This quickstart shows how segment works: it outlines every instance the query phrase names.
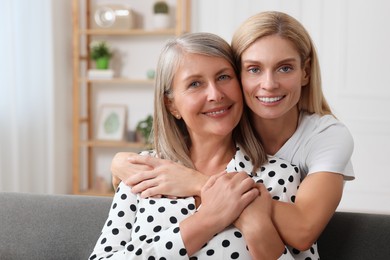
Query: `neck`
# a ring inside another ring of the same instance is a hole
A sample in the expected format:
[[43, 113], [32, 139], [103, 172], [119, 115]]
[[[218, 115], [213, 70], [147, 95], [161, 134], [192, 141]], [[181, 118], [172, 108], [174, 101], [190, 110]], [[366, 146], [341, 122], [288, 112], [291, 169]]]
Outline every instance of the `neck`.
[[272, 155], [278, 152], [283, 145], [289, 140], [296, 130], [298, 125], [299, 115], [298, 109], [293, 109], [281, 117], [274, 119], [267, 119], [261, 118], [254, 114], [252, 116], [256, 131], [260, 136], [262, 144], [267, 154]]
[[230, 161], [234, 155], [235, 151], [235, 146], [231, 136], [230, 135], [227, 137], [225, 137], [219, 140], [215, 140], [219, 138], [210, 139], [206, 142], [193, 142], [191, 149], [191, 158], [197, 170], [207, 175], [213, 175], [224, 171], [227, 165]]

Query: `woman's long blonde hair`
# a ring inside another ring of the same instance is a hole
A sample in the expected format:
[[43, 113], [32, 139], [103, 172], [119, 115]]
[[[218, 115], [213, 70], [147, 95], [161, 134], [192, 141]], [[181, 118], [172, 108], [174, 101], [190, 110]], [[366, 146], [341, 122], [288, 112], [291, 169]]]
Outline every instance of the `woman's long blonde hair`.
[[310, 79], [309, 84], [302, 88], [301, 95], [298, 105], [298, 109], [312, 113], [323, 115], [332, 113], [323, 93], [322, 88], [320, 69], [318, 58], [314, 44], [308, 32], [299, 21], [287, 14], [275, 11], [268, 11], [256, 14], [245, 21], [236, 31], [232, 40], [232, 47], [236, 60], [241, 72], [241, 58], [244, 51], [252, 44], [260, 38], [272, 35], [277, 35], [290, 41], [296, 49], [300, 55], [302, 68], [304, 68], [305, 62], [309, 59], [310, 73]]
[[[238, 71], [236, 67], [232, 50], [228, 43], [219, 36], [209, 33], [191, 33], [173, 39], [167, 42], [160, 55], [157, 66], [155, 87], [154, 104], [153, 137], [153, 143], [157, 153], [162, 158], [168, 159], [179, 162], [188, 167], [194, 168], [190, 155], [191, 141], [185, 123], [182, 119], [176, 119], [169, 111], [165, 104], [165, 98], [171, 98], [173, 79], [176, 71], [185, 53], [198, 54], [222, 58], [228, 61], [232, 66], [238, 76]], [[248, 113], [244, 112], [238, 125], [234, 128], [232, 136], [233, 140], [242, 147], [250, 158], [254, 166], [253, 173], [266, 161], [266, 154], [261, 144], [257, 139], [249, 122]]]

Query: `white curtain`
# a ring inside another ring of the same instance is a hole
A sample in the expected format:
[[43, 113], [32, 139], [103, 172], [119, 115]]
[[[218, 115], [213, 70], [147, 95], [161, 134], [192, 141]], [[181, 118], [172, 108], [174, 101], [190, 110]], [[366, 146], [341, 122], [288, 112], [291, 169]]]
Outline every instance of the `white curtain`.
[[[1, 52], [0, 59], [0, 191], [32, 192], [37, 193], [65, 193], [70, 190], [71, 176], [70, 148], [71, 136], [63, 133], [70, 133], [71, 123], [69, 119], [70, 111], [71, 86], [70, 49], [71, 41], [61, 41], [70, 37], [70, 29], [64, 32], [66, 37], [55, 31], [67, 22], [60, 19], [68, 16], [67, 27], [71, 27], [70, 1], [36, 0], [32, 1], [18, 0], [2, 0], [2, 14], [0, 18], [0, 48]], [[64, 50], [55, 50], [62, 46]]]

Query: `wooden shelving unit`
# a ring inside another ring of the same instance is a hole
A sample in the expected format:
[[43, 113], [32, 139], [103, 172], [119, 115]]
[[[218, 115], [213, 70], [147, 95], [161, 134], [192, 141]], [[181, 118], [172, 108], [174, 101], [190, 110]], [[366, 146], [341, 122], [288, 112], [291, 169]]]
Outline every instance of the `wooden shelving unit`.
[[[93, 100], [92, 89], [96, 86], [104, 87], [105, 84], [116, 84], [125, 86], [130, 93], [133, 86], [145, 85], [153, 86], [153, 80], [133, 78], [120, 77], [109, 79], [90, 79], [86, 77], [86, 70], [92, 67], [88, 54], [84, 54], [82, 50], [88, 49], [86, 45], [95, 37], [101, 36], [108, 37], [123, 37], [127, 40], [130, 41], [136, 37], [141, 38], [145, 41], [149, 41], [149, 37], [164, 36], [169, 37], [182, 34], [190, 31], [190, 18], [191, 0], [176, 0], [175, 5], [175, 20], [174, 27], [169, 29], [149, 30], [140, 28], [128, 30], [108, 30], [92, 29], [90, 25], [91, 7], [91, 0], [73, 0], [72, 6], [73, 18], [73, 123], [73, 165], [72, 169], [73, 183], [73, 194], [111, 196], [113, 192], [101, 192], [94, 190], [94, 182], [93, 155], [94, 149], [100, 148], [117, 148], [119, 152], [123, 148], [129, 148], [135, 150], [142, 150], [146, 146], [142, 143], [137, 143], [125, 141], [108, 141], [94, 140], [93, 115], [95, 112], [91, 106]], [[84, 91], [84, 96], [80, 93]], [[87, 111], [83, 114], [82, 115], [82, 111]]]

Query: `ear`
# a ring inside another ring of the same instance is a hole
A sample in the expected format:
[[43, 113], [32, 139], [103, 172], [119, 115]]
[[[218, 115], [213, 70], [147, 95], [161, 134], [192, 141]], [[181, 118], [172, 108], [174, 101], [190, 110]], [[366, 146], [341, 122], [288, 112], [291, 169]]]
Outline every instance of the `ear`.
[[180, 117], [179, 112], [176, 110], [174, 102], [173, 102], [171, 98], [170, 100], [168, 97], [164, 96], [164, 101], [165, 105], [172, 115], [177, 118]]
[[302, 77], [301, 80], [301, 86], [305, 86], [310, 82], [311, 64], [311, 60], [309, 57], [305, 62], [304, 64]]

